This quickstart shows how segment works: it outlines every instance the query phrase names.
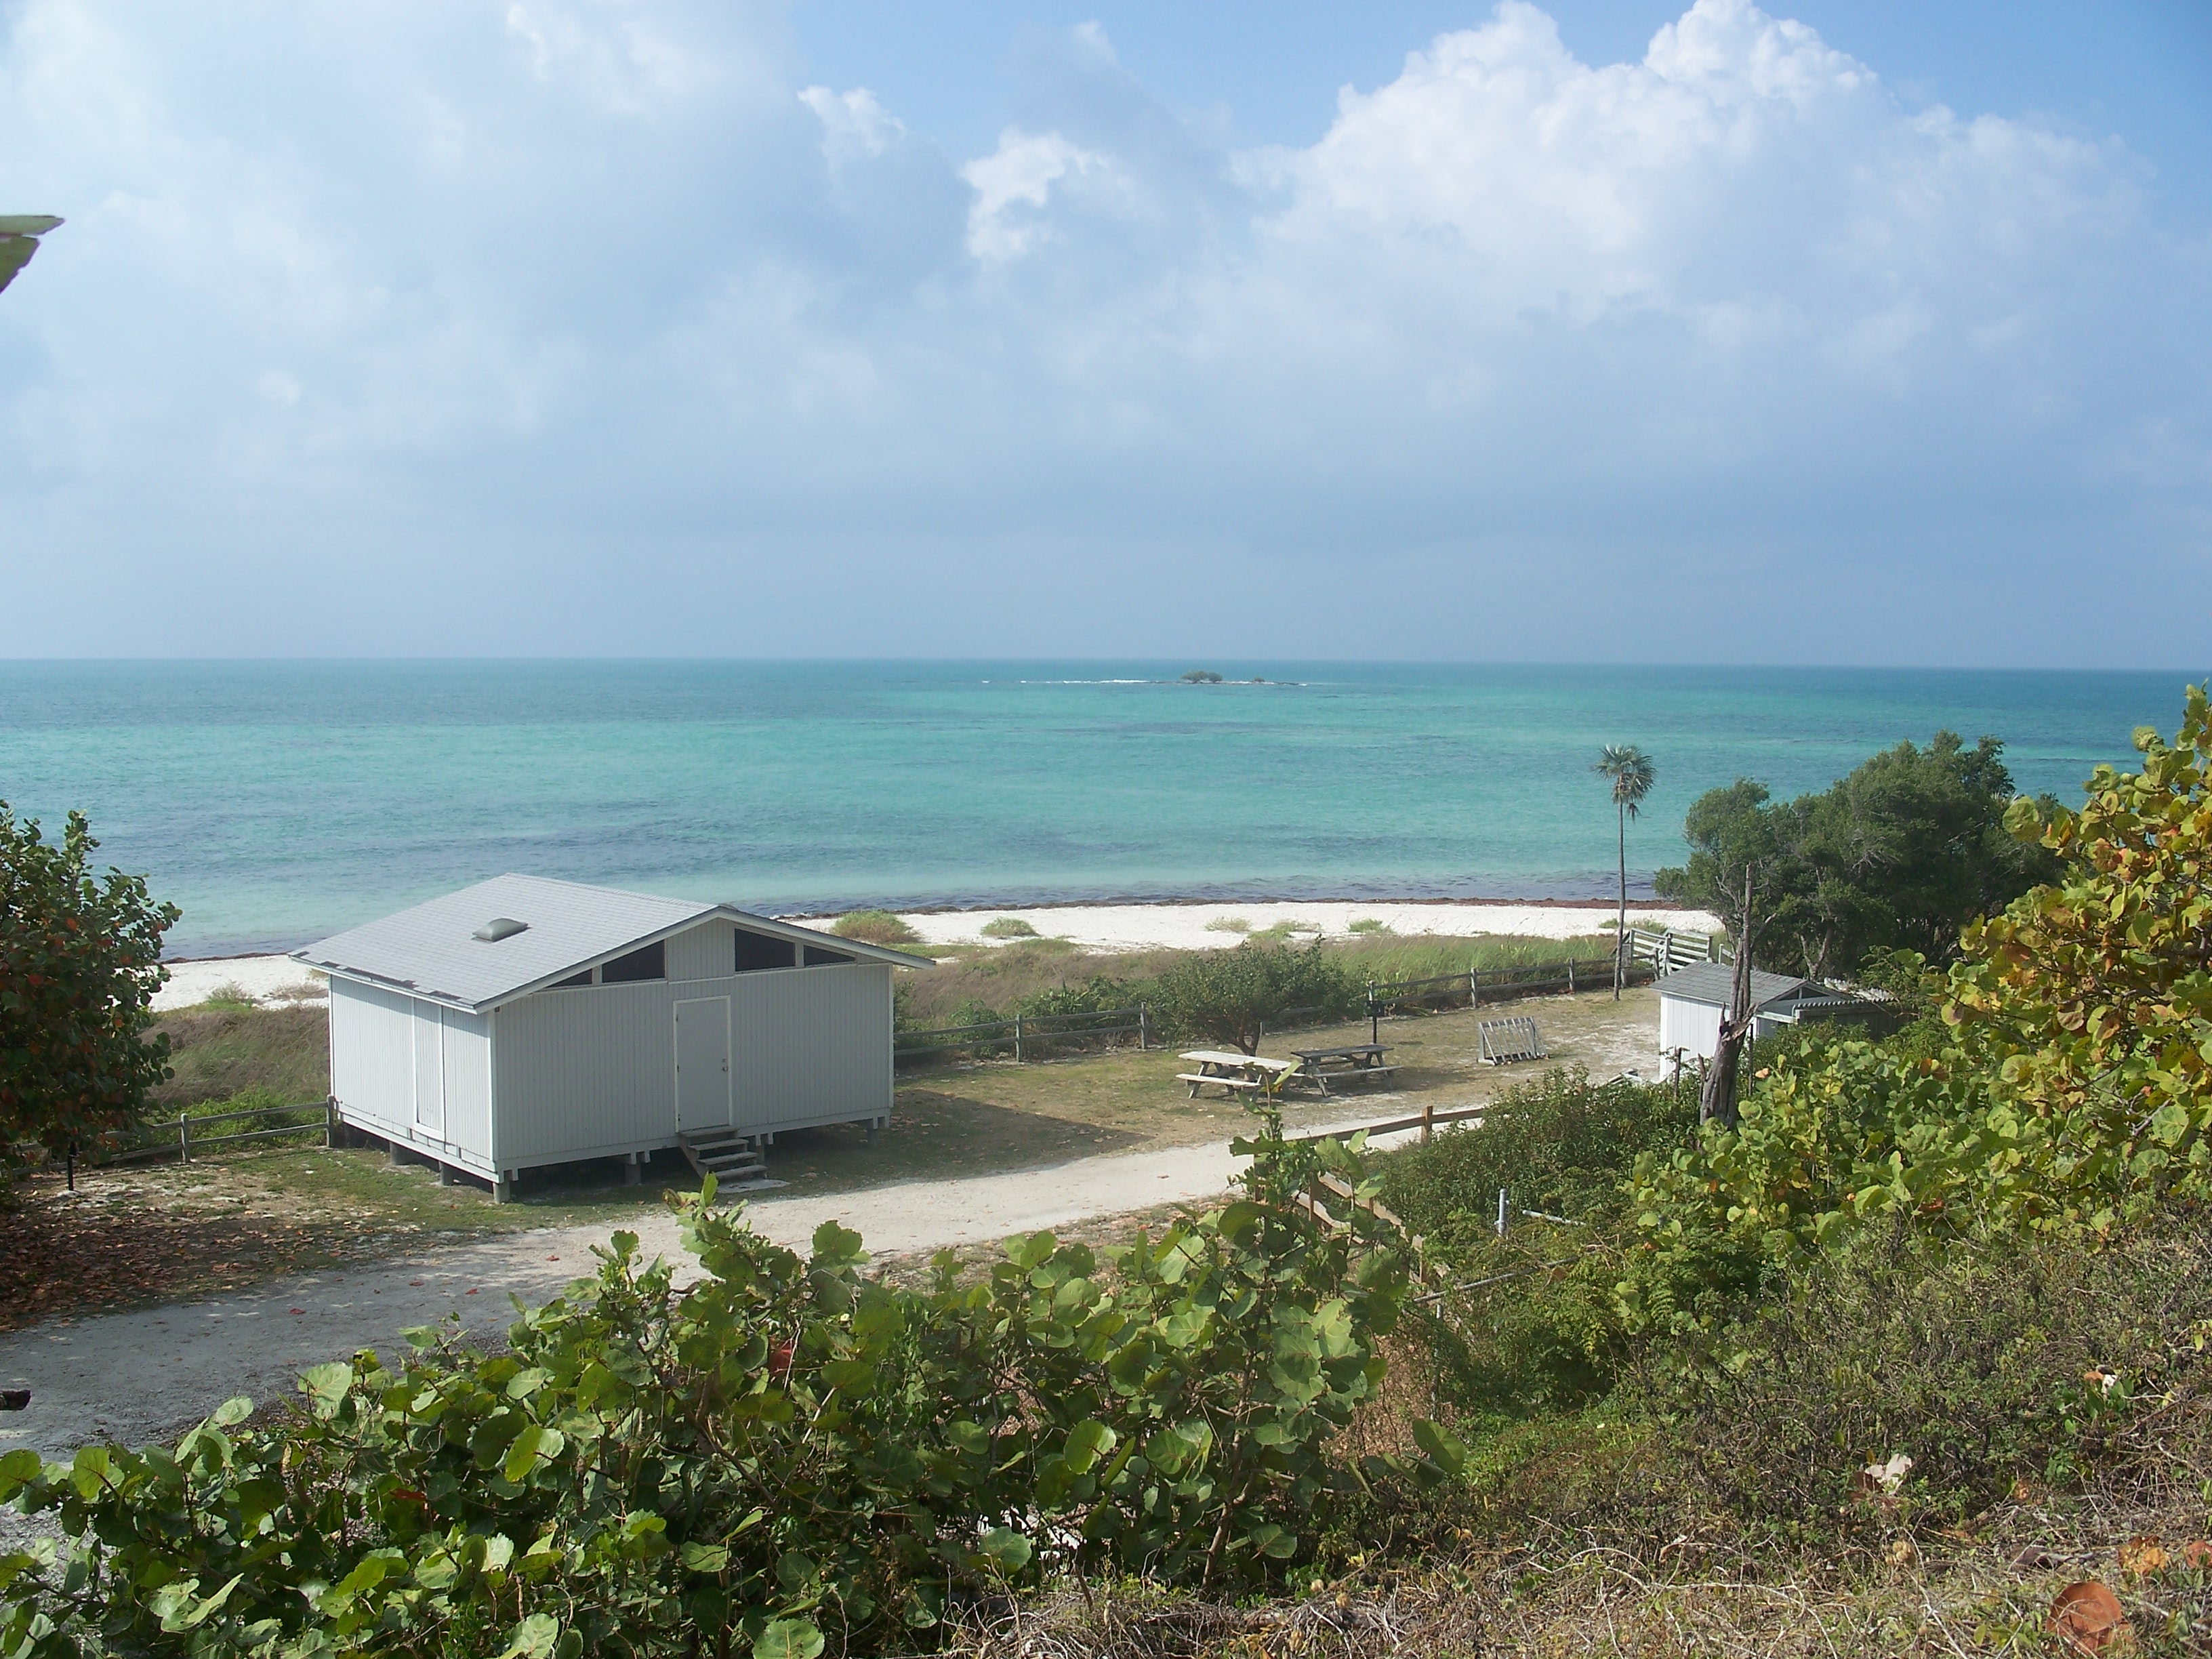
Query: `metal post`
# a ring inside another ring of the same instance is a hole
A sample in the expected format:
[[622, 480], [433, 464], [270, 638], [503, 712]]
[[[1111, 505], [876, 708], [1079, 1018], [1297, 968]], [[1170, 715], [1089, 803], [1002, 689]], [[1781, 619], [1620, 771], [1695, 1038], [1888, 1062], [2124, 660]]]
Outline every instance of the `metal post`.
[[1571, 995], [1574, 994], [1576, 989], [1574, 967], [1573, 960], [1570, 959], [1566, 965], [1567, 988]]
[[188, 1164], [190, 1159], [189, 1119], [181, 1113], [179, 1121], [180, 1164]]
[[1471, 1006], [1480, 1006], [1480, 988], [1479, 969], [1470, 969], [1469, 976]]
[[1501, 1187], [1498, 1191], [1497, 1218], [1495, 1226], [1497, 1237], [1502, 1239], [1506, 1236], [1508, 1225], [1508, 1195], [1506, 1188]]
[[335, 1107], [335, 1096], [326, 1097], [325, 1147], [337, 1147], [337, 1122]]
[[1376, 995], [1375, 982], [1370, 980], [1367, 985], [1367, 1000], [1370, 1012], [1370, 1043], [1379, 1044], [1379, 1007]]
[[1024, 1045], [1023, 1017], [1018, 1013], [1013, 1019], [1014, 1033], [1014, 1057], [1018, 1064], [1024, 1060]]

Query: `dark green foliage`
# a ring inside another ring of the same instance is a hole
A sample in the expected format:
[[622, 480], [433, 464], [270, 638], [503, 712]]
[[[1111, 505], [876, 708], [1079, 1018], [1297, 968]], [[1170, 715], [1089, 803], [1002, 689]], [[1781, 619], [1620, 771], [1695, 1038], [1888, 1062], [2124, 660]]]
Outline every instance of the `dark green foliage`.
[[[1609, 1389], [1626, 1345], [1610, 1292], [1619, 1241], [1624, 1231], [1622, 1181], [1640, 1151], [1680, 1144], [1696, 1124], [1696, 1100], [1686, 1093], [1621, 1082], [1593, 1086], [1582, 1072], [1554, 1069], [1499, 1097], [1478, 1127], [1445, 1129], [1431, 1140], [1373, 1158], [1377, 1188], [1413, 1233], [1425, 1236], [1431, 1282], [1466, 1285], [1435, 1303], [1414, 1325], [1436, 1364], [1439, 1395], [1495, 1425], [1541, 1413], [1571, 1409]], [[1507, 1189], [1510, 1229], [1502, 1241], [1495, 1232], [1497, 1193]], [[1529, 1210], [1562, 1218], [1575, 1226], [1530, 1218]]]
[[1256, 1053], [1261, 1024], [1294, 1008], [1310, 1010], [1319, 1018], [1342, 1017], [1363, 1004], [1364, 988], [1319, 942], [1297, 949], [1249, 939], [1233, 949], [1193, 953], [1176, 962], [1156, 981], [1153, 995], [1165, 1030], [1188, 1038], [1232, 1044], [1246, 1054]]
[[834, 921], [831, 930], [838, 937], [895, 948], [920, 942], [920, 934], [898, 915], [879, 908], [867, 908], [843, 914]]
[[1583, 1220], [1620, 1208], [1622, 1183], [1640, 1152], [1682, 1145], [1696, 1124], [1696, 1099], [1682, 1091], [1620, 1081], [1593, 1085], [1581, 1069], [1553, 1068], [1498, 1097], [1476, 1127], [1455, 1126], [1439, 1132], [1431, 1141], [1375, 1156], [1372, 1165], [1385, 1200], [1414, 1231], [1440, 1237], [1492, 1227], [1496, 1191], [1508, 1188], [1514, 1208], [1543, 1210]]
[[2118, 1431], [2170, 1390], [2203, 1391], [2212, 1340], [2212, 1237], [2186, 1230], [2086, 1250], [2076, 1243], [2002, 1237], [1933, 1254], [1898, 1237], [1820, 1263], [1721, 1335], [1712, 1364], [1673, 1368], [1654, 1403], [1680, 1418], [1676, 1455], [1694, 1487], [1755, 1532], [1801, 1533], [1882, 1523], [1892, 1508], [1861, 1489], [1860, 1471], [1900, 1452], [1914, 1462], [1897, 1496], [1906, 1512], [1955, 1521], [1979, 1513], [2004, 1497], [2016, 1477], [2062, 1486], [2114, 1446]]
[[18, 821], [5, 802], [0, 802], [0, 1161], [25, 1142], [59, 1152], [72, 1142], [88, 1144], [124, 1125], [166, 1075], [167, 1038], [149, 1035], [150, 998], [167, 976], [160, 963], [161, 936], [180, 915], [173, 906], [152, 902], [144, 879], [112, 870], [96, 878], [88, 867], [95, 841], [82, 814], [70, 813], [61, 844], [47, 842], [36, 820]]
[[864, 1279], [859, 1237], [826, 1223], [804, 1260], [692, 1198], [679, 1210], [706, 1276], [685, 1289], [620, 1233], [598, 1274], [514, 1326], [511, 1352], [490, 1357], [415, 1334], [416, 1354], [392, 1366], [368, 1353], [306, 1374], [307, 1414], [259, 1428], [237, 1401], [170, 1451], [96, 1448], [46, 1469], [27, 1450], [0, 1457], [0, 1498], [55, 1517], [75, 1545], [61, 1564], [0, 1554], [0, 1653], [395, 1653], [813, 1656], [823, 1651], [910, 1650], [956, 1597], [1034, 1582], [1044, 1572], [1140, 1572], [1206, 1587], [1255, 1583], [1310, 1547], [1335, 1491], [1455, 1468], [1456, 1443], [1424, 1424], [1424, 1459], [1333, 1465], [1327, 1448], [1384, 1375], [1376, 1341], [1395, 1325], [1406, 1271], [1388, 1238], [1325, 1234], [1290, 1202], [1328, 1168], [1358, 1180], [1358, 1158], [1344, 1146], [1285, 1145], [1271, 1122], [1243, 1199], [1101, 1255], [1040, 1234], [1013, 1239], [984, 1279], [963, 1283], [948, 1252], [925, 1292]]
[[2024, 844], [2006, 831], [2005, 814], [2015, 795], [1998, 740], [1986, 736], [1970, 750], [1954, 732], [1941, 732], [1925, 750], [1906, 742], [1871, 758], [1824, 792], [1774, 803], [1763, 785], [1748, 779], [1709, 792], [1692, 805], [1684, 823], [1692, 854], [1686, 866], [1657, 872], [1654, 888], [1660, 896], [1715, 910], [1740, 937], [1741, 871], [1755, 863], [1764, 964], [1820, 976], [1856, 972], [1872, 951], [1911, 950], [1940, 964], [1957, 956], [1961, 927], [2059, 874], [2059, 862], [2045, 849]]

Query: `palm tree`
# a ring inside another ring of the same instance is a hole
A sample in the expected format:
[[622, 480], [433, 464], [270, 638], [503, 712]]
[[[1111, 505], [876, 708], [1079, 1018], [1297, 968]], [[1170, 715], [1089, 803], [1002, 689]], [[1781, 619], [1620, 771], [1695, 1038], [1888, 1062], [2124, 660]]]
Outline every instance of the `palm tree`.
[[1620, 906], [1618, 914], [1614, 972], [1614, 1000], [1620, 1000], [1625, 976], [1627, 944], [1626, 928], [1626, 823], [1636, 815], [1656, 779], [1652, 759], [1634, 745], [1608, 744], [1601, 751], [1601, 760], [1591, 769], [1609, 781], [1619, 821]]

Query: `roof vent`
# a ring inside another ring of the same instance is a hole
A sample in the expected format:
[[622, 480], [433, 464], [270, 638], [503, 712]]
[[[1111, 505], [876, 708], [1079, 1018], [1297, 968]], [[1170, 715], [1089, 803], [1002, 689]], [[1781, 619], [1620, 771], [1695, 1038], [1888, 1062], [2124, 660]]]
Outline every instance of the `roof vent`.
[[476, 930], [472, 936], [478, 940], [487, 942], [497, 942], [527, 931], [528, 924], [513, 918], [501, 916], [495, 918]]

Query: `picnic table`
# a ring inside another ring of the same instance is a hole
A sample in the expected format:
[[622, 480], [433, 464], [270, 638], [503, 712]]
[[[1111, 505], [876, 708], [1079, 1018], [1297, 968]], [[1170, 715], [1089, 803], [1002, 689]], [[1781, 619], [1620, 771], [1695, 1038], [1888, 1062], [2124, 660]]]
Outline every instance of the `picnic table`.
[[1385, 1045], [1369, 1043], [1309, 1050], [1291, 1050], [1298, 1063], [1298, 1082], [1313, 1084], [1324, 1097], [1329, 1094], [1331, 1082], [1377, 1082], [1387, 1079], [1398, 1068], [1385, 1062]]
[[1203, 1050], [1182, 1053], [1178, 1058], [1196, 1064], [1198, 1071], [1177, 1073], [1177, 1079], [1187, 1084], [1190, 1098], [1197, 1098], [1202, 1086], [1219, 1085], [1225, 1097], [1261, 1091], [1279, 1074], [1299, 1071], [1301, 1062], [1244, 1054], [1235, 1051]]

